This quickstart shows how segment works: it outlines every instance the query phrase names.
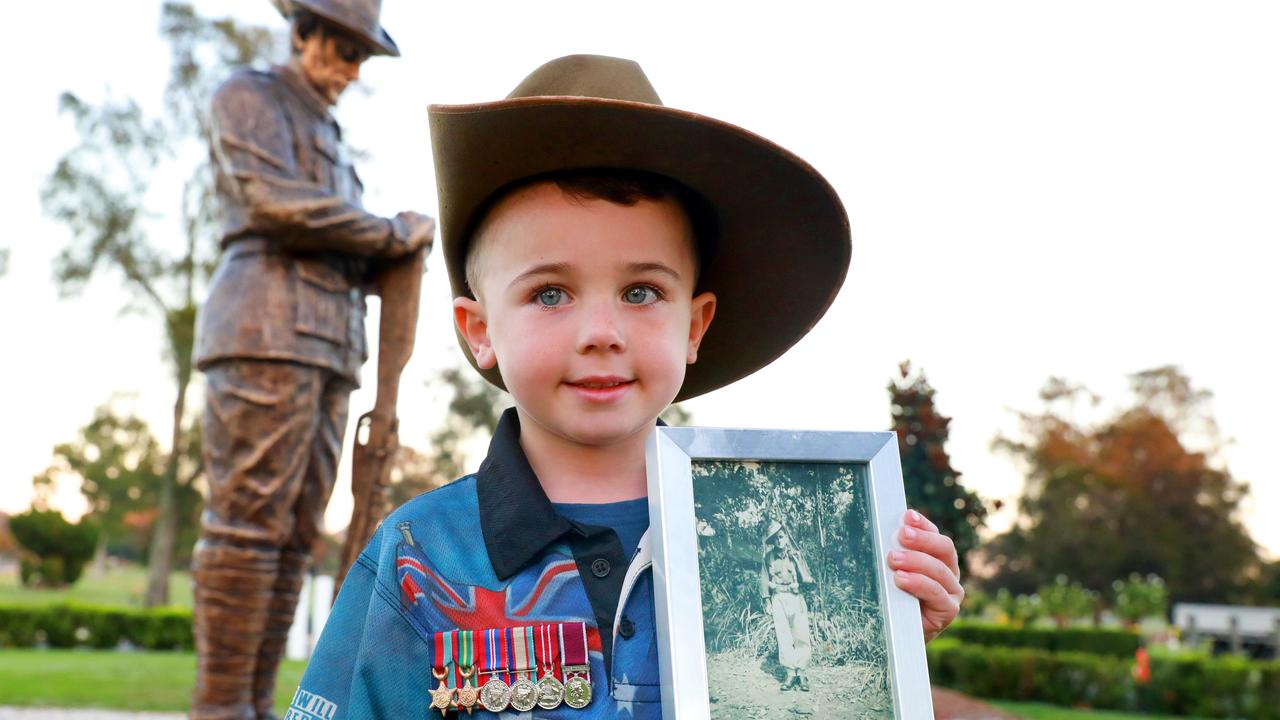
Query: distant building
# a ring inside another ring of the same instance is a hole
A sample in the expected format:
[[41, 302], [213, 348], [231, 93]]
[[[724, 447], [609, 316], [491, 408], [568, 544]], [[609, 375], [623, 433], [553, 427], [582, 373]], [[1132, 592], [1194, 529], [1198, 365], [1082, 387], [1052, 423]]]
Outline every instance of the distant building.
[[1215, 653], [1227, 651], [1242, 653], [1261, 658], [1280, 658], [1280, 608], [1179, 603], [1174, 606], [1173, 613], [1174, 625], [1178, 627], [1186, 644], [1195, 645], [1207, 638], [1212, 641]]

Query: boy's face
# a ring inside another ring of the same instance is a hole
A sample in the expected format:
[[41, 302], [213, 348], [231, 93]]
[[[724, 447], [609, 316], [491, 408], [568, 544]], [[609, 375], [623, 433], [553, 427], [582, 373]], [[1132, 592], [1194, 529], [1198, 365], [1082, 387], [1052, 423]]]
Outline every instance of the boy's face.
[[473, 288], [478, 299], [455, 299], [455, 318], [480, 368], [498, 366], [523, 420], [569, 444], [596, 447], [612, 445], [648, 431], [659, 413], [673, 400], [682, 385], [686, 364], [695, 361], [698, 345], [714, 314], [715, 298], [708, 292], [693, 298], [695, 267], [688, 220], [674, 201], [641, 201], [629, 207], [602, 200], [575, 200], [548, 181], [520, 189], [494, 206], [474, 242], [480, 243]]

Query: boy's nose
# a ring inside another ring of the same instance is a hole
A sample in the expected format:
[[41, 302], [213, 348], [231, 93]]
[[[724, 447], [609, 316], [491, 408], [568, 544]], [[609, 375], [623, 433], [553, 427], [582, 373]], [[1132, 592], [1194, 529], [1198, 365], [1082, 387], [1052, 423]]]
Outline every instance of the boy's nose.
[[620, 351], [625, 349], [626, 343], [616, 312], [611, 303], [597, 303], [586, 309], [585, 318], [580, 330], [577, 351], [583, 353], [600, 350]]

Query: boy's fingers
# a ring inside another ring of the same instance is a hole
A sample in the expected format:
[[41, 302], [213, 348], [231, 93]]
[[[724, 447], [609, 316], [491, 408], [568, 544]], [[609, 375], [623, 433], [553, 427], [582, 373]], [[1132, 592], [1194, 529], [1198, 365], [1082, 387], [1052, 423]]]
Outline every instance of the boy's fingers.
[[958, 614], [963, 595], [963, 590], [957, 595], [950, 594], [938, 583], [925, 575], [903, 571], [896, 571], [894, 578], [897, 586], [919, 599], [921, 606], [921, 616], [924, 629], [926, 642], [932, 639], [950, 624]]
[[925, 530], [937, 533], [941, 532], [939, 528], [935, 524], [922, 514], [914, 510], [908, 510], [905, 516], [905, 522]]
[[940, 559], [926, 553], [915, 551], [905, 550], [891, 552], [889, 556], [889, 566], [895, 570], [904, 571], [923, 575], [933, 580], [940, 585], [946, 593], [963, 595], [963, 589], [956, 574]]
[[959, 576], [958, 555], [953, 541], [948, 537], [937, 532], [924, 531], [908, 526], [904, 526], [899, 533], [900, 540], [905, 548], [918, 551], [935, 557], [945, 564], [958, 579]]

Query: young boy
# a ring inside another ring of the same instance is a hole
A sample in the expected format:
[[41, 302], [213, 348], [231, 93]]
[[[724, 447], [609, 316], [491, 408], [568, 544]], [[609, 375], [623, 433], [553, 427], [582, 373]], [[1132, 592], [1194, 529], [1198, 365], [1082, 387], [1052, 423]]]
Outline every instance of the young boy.
[[[486, 378], [509, 391], [516, 406], [504, 414], [478, 472], [407, 503], [387, 517], [348, 576], [290, 710], [289, 718], [426, 717], [428, 712], [527, 712], [539, 717], [660, 718], [643, 443], [667, 405], [721, 387], [769, 363], [809, 331], [833, 300], [848, 267], [848, 221], [834, 191], [811, 167], [774, 144], [726, 123], [664, 107], [637, 64], [614, 58], [572, 55], [536, 69], [505, 101], [465, 106], [434, 106], [431, 112], [445, 255], [453, 290], [456, 327], [466, 356]], [[898, 585], [920, 598], [927, 640], [955, 618], [961, 596], [954, 546], [930, 522], [910, 512], [900, 538], [906, 551], [890, 555]]]

